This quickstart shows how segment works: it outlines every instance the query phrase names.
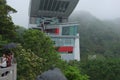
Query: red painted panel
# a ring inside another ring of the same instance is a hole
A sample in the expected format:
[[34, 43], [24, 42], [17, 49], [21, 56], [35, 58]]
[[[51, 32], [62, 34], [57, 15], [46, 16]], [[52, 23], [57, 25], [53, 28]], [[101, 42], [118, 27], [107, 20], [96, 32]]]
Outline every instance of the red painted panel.
[[59, 35], [59, 31], [60, 33], [59, 28], [52, 28], [50, 29], [46, 29], [47, 34], [48, 33], [50, 33], [54, 34]]
[[56, 33], [58, 36], [59, 32], [59, 28], [56, 28], [55, 34]]
[[72, 53], [73, 51], [73, 46], [61, 46], [60, 48], [59, 46], [58, 52], [68, 52]]

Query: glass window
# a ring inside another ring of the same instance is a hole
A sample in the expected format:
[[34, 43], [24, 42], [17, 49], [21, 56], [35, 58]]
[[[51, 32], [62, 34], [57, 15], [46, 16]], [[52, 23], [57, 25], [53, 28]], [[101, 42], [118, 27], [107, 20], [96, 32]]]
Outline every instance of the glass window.
[[75, 42], [74, 38], [68, 38], [70, 39], [64, 38], [52, 38], [53, 41], [55, 41], [55, 46], [74, 46], [74, 42], [75, 44], [74, 40]]
[[62, 35], [76, 35], [78, 32], [78, 28], [77, 30], [78, 26], [64, 26], [66, 27], [62, 27]]
[[42, 10], [43, 10], [44, 6], [44, 0], [40, 0], [40, 4], [39, 9]]
[[30, 19], [30, 24], [35, 24], [36, 18], [32, 17]]
[[72, 38], [68, 38], [70, 39], [65, 39], [64, 41], [64, 45], [67, 46], [74, 46], [74, 39]]
[[69, 1], [62, 1], [58, 0], [60, 1], [56, 0], [40, 0], [40, 3], [39, 10], [43, 10], [47, 11], [45, 10], [50, 11], [63, 12], [65, 12], [68, 7], [69, 3]]
[[70, 31], [69, 28], [70, 27], [63, 27], [62, 30], [62, 35], [69, 35], [70, 32], [68, 31]]

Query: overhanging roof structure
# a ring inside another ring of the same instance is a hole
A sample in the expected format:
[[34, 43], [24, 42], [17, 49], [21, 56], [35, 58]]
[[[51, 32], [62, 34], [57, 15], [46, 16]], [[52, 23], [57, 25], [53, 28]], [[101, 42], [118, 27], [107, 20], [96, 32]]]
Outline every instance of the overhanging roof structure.
[[69, 16], [72, 12], [76, 6], [79, 0], [31, 0], [30, 7], [30, 17], [55, 17], [64, 18], [68, 18]]

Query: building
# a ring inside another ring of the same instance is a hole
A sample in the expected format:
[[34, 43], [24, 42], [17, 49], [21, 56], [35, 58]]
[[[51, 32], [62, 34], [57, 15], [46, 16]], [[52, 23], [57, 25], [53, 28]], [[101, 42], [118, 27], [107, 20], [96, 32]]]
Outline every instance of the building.
[[79, 34], [77, 30], [79, 25], [76, 23], [70, 23], [68, 22], [68, 18], [76, 6], [79, 0], [31, 0], [30, 5], [30, 12], [29, 17], [30, 15], [29, 24], [29, 28], [35, 29], [39, 29], [47, 33], [55, 43], [55, 46], [57, 50], [61, 55], [61, 58], [68, 61], [71, 60], [78, 60], [79, 62], [80, 58], [79, 41]]

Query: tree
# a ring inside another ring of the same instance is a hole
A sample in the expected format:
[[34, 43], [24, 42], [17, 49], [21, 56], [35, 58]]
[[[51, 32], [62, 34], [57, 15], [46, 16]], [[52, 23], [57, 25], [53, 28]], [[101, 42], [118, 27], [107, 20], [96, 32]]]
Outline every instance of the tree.
[[13, 41], [21, 43], [22, 45], [24, 43], [23, 38], [23, 34], [27, 29], [18, 25], [16, 25], [16, 32], [17, 36], [16, 34], [16, 39]]
[[3, 46], [8, 42], [4, 40], [3, 41], [1, 34], [0, 37], [0, 51], [2, 47], [3, 49]]
[[64, 71], [65, 75], [66, 76], [68, 80], [89, 80], [89, 77], [86, 75], [82, 75], [77, 67], [72, 66], [68, 66], [66, 70]]
[[1, 35], [0, 36], [0, 56], [2, 56], [2, 54], [1, 54], [3, 51], [3, 46], [8, 42], [4, 40], [3, 39]]
[[35, 79], [42, 71], [42, 63], [46, 62], [44, 60], [44, 59], [39, 57], [33, 53], [30, 49], [28, 50], [25, 49], [19, 44], [16, 49], [11, 50], [15, 53], [14, 54], [17, 62], [17, 80], [35, 80]]
[[85, 63], [80, 63], [79, 65], [81, 66], [78, 68], [81, 68], [81, 71], [86, 74], [90, 77], [90, 80], [119, 80], [120, 78], [120, 74], [119, 76], [120, 72], [120, 68], [119, 70], [120, 66], [120, 59], [110, 59], [108, 60], [91, 60]]
[[43, 71], [47, 70], [53, 65], [58, 65], [56, 64], [60, 62], [60, 58], [58, 54], [55, 50], [52, 40], [47, 35], [42, 32], [38, 30], [34, 30], [28, 29], [30, 30], [26, 30], [23, 35], [23, 39], [24, 43], [23, 44], [24, 48], [29, 49], [30, 49], [38, 56], [46, 60], [47, 61], [41, 64], [43, 64], [42, 69], [43, 67]]
[[8, 5], [7, 6], [6, 0], [0, 0], [0, 33], [3, 37], [5, 39], [11, 39], [15, 38], [16, 33], [15, 32], [15, 27], [13, 22], [12, 21], [10, 14], [12, 12], [16, 12], [16, 10], [11, 7]]

